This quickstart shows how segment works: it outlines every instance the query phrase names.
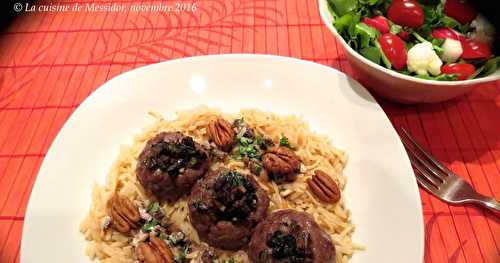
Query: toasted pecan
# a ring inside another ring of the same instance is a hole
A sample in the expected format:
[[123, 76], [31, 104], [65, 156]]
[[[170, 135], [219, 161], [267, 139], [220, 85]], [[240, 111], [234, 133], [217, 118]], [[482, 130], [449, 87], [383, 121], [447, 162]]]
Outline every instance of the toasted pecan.
[[306, 181], [312, 194], [320, 200], [324, 202], [331, 203], [335, 203], [339, 201], [341, 196], [341, 193], [337, 184], [329, 175], [324, 172], [320, 170], [315, 170], [313, 176]]
[[140, 219], [140, 215], [137, 208], [128, 198], [122, 197], [116, 195], [111, 198], [109, 202], [110, 210], [110, 215], [112, 219], [112, 225], [115, 230], [124, 234], [129, 233], [131, 229], [135, 229]]
[[157, 237], [151, 236], [149, 242], [142, 242], [137, 245], [136, 250], [136, 256], [139, 261], [145, 263], [174, 263], [173, 255], [170, 249], [163, 240]]
[[230, 151], [234, 142], [235, 133], [233, 129], [231, 124], [223, 118], [219, 117], [209, 123], [208, 128], [208, 134], [211, 140], [216, 144], [218, 148], [224, 151]]
[[270, 148], [262, 157], [263, 167], [273, 176], [283, 176], [286, 181], [293, 181], [300, 169], [301, 162], [297, 155], [290, 149], [285, 147], [278, 146]]

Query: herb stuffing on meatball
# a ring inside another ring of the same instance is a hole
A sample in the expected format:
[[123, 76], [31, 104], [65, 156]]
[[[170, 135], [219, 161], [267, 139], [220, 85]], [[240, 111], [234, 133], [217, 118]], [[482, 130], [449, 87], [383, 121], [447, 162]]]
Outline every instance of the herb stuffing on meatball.
[[179, 132], [162, 132], [149, 140], [139, 157], [138, 164], [136, 169], [138, 180], [145, 189], [153, 194], [159, 201], [175, 201], [182, 195], [188, 192], [196, 181], [205, 174], [209, 166], [209, 160], [208, 155], [201, 145], [197, 143], [191, 137], [186, 136]]
[[256, 227], [250, 242], [248, 254], [251, 262], [256, 263], [335, 263], [336, 250], [329, 235], [322, 229], [319, 226], [309, 214], [290, 209], [276, 211], [270, 215]]
[[223, 169], [211, 172], [203, 179], [197, 182], [193, 188], [188, 203], [191, 222], [202, 240], [215, 247], [230, 250], [236, 250], [243, 247], [248, 243], [254, 227], [265, 217], [269, 204], [269, 198], [266, 193], [251, 176], [245, 175], [233, 170]]

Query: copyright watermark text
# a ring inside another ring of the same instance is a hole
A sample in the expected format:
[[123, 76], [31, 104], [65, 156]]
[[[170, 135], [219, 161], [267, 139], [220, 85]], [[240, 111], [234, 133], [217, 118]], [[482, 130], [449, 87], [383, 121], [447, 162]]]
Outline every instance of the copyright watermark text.
[[69, 3], [35, 4], [18, 2], [13, 4], [13, 10], [16, 12], [129, 12], [193, 12], [197, 11], [197, 3], [181, 2], [146, 4], [131, 4], [109, 3]]

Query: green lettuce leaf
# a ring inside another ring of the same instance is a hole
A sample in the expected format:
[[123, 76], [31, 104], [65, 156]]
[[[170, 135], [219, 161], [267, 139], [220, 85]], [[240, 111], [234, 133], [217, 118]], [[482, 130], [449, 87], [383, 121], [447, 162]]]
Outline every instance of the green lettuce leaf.
[[343, 16], [348, 13], [357, 9], [358, 7], [358, 0], [328, 0], [329, 5], [330, 5], [333, 10], [339, 17]]
[[423, 79], [431, 80], [446, 81], [450, 81], [457, 80], [457, 78], [455, 74], [441, 74], [436, 76], [422, 75], [416, 75], [415, 77]]
[[379, 37], [380, 33], [374, 28], [364, 23], [357, 23], [355, 27], [355, 29], [354, 33], [356, 38], [359, 39], [359, 48], [365, 48], [370, 46], [371, 42], [376, 40]]
[[359, 51], [361, 55], [377, 64], [380, 64], [381, 58], [382, 56], [380, 50], [376, 47], [368, 47], [364, 48]]
[[475, 73], [470, 76], [469, 79], [472, 79], [489, 75], [495, 72], [500, 66], [500, 56], [498, 56], [490, 59], [485, 62], [484, 65], [476, 69]]

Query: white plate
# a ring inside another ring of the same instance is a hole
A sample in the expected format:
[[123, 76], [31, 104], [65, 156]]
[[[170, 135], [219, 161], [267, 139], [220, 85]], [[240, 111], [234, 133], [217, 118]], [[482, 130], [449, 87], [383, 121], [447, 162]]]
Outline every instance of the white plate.
[[103, 179], [118, 155], [120, 145], [132, 143], [132, 137], [153, 120], [146, 113], [152, 109], [168, 115], [177, 110], [191, 108], [203, 104], [230, 112], [236, 112], [241, 108], [255, 107], [281, 114], [301, 114], [314, 130], [330, 136], [335, 145], [348, 151], [349, 161], [344, 174], [349, 178], [346, 191], [347, 205], [352, 211], [352, 218], [357, 227], [354, 236], [356, 242], [366, 245], [367, 250], [355, 254], [350, 263], [386, 263], [390, 262], [423, 263], [423, 225], [421, 205], [417, 186], [407, 156], [397, 135], [383, 111], [366, 90], [356, 82], [334, 69], [314, 63], [283, 57], [260, 55], [222, 55], [189, 58], [165, 62], [140, 68], [119, 76], [106, 83], [84, 101], [68, 120], [56, 138], [46, 156], [39, 173], [31, 196], [24, 225], [21, 262], [89, 262], [84, 253], [86, 243], [77, 229], [89, 207], [91, 188], [94, 181]]

